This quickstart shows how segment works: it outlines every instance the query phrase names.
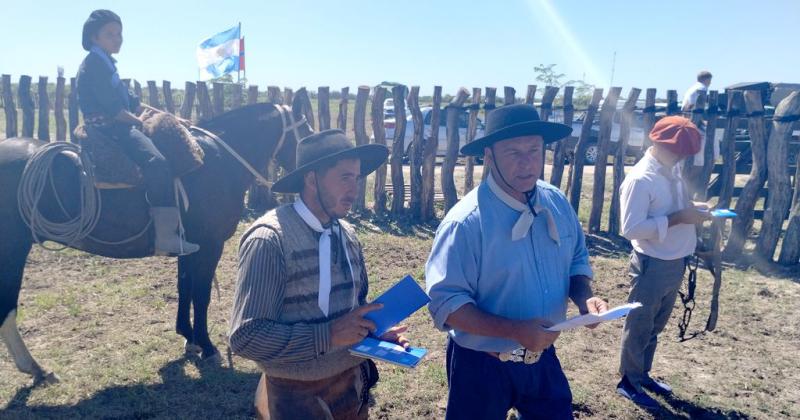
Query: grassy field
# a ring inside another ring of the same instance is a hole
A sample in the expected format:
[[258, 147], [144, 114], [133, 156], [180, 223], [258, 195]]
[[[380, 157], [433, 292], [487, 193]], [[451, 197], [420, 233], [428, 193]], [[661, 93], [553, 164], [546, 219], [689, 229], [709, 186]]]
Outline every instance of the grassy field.
[[[8, 356], [0, 356], [0, 418], [250, 418], [253, 391], [260, 375], [254, 363], [235, 357], [216, 368], [184, 358], [182, 341], [173, 331], [177, 303], [174, 259], [163, 258], [117, 261], [70, 250], [52, 253], [36, 246], [30, 256], [21, 298], [19, 320], [23, 336], [37, 360], [61, 376], [62, 382], [45, 388], [30, 388], [31, 378], [17, 372]], [[755, 271], [726, 267], [718, 330], [684, 343], [677, 342], [677, 308], [662, 339], [653, 374], [675, 386], [675, 397], [662, 401], [663, 410], [647, 413], [615, 395], [616, 372], [622, 323], [616, 322], [591, 330], [566, 331], [557, 342], [558, 352], [573, 389], [575, 416], [583, 418], [800, 418], [800, 372], [796, 365], [800, 350], [799, 309], [795, 303], [800, 297], [800, 285], [795, 277], [767, 277]], [[425, 309], [410, 318], [410, 336], [415, 344], [429, 349], [428, 358], [414, 372], [380, 363], [381, 380], [374, 392], [373, 418], [443, 418], [447, 390], [444, 366], [445, 335], [434, 329]], [[421, 280], [435, 226], [410, 224], [368, 214], [354, 219], [364, 248], [373, 298], [407, 273]], [[619, 240], [595, 235], [588, 239], [595, 274], [595, 292], [613, 304], [623, 303], [628, 292], [627, 245]], [[209, 322], [211, 335], [223, 353], [236, 272], [237, 235], [228, 241], [217, 274], [219, 289], [213, 293]], [[701, 272], [693, 328], [703, 327], [707, 315], [711, 277]], [[591, 171], [587, 171], [584, 185], [591, 185]], [[591, 190], [584, 186], [584, 197], [589, 198]], [[243, 220], [239, 234], [251, 220]], [[587, 215], [583, 209], [580, 216], [585, 223]]]

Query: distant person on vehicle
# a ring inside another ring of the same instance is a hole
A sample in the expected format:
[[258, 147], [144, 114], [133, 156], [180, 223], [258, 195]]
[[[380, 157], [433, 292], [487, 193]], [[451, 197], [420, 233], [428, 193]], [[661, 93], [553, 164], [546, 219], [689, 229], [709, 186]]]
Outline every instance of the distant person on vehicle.
[[627, 302], [640, 302], [643, 306], [633, 311], [627, 316], [623, 332], [619, 373], [622, 377], [617, 387], [617, 393], [639, 405], [648, 408], [657, 408], [660, 404], [644, 391], [646, 390], [658, 395], [669, 395], [672, 391], [669, 385], [655, 380], [650, 375], [659, 335], [669, 320], [686, 269], [688, 258], [694, 253], [697, 242], [696, 225], [710, 218], [707, 204], [692, 202], [682, 174], [680, 162], [701, 150], [701, 133], [691, 121], [681, 116], [668, 116], [658, 121], [649, 135], [653, 145], [625, 177], [620, 189], [622, 235], [631, 241], [633, 249], [630, 259], [631, 286]]
[[690, 112], [694, 110], [697, 100], [699, 92], [702, 91], [707, 93], [713, 76], [710, 72], [704, 70], [698, 73], [697, 80], [685, 93], [683, 97], [682, 108], [682, 112]]

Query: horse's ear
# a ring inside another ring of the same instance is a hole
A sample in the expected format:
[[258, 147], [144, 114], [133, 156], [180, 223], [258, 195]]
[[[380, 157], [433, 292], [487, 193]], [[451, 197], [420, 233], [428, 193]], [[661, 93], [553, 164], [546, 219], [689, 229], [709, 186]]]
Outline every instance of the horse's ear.
[[295, 94], [293, 98], [292, 108], [294, 119], [298, 119], [304, 115], [312, 129], [314, 129], [314, 117], [310, 99], [307, 91], [305, 87], [301, 87]]

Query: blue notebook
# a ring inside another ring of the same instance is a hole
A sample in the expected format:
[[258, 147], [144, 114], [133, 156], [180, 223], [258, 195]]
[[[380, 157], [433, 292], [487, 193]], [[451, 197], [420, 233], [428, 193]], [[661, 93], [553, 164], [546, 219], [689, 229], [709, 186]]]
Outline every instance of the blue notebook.
[[410, 347], [406, 350], [400, 345], [368, 337], [350, 349], [351, 354], [355, 355], [384, 361], [404, 367], [415, 368], [426, 354], [427, 350], [423, 348]]
[[382, 309], [367, 313], [364, 317], [372, 321], [376, 324], [376, 331], [370, 336], [379, 337], [391, 328], [399, 323], [427, 304], [430, 300], [424, 291], [411, 276], [406, 276], [396, 284], [375, 299], [373, 303], [380, 303], [384, 305]]
[[412, 347], [405, 349], [397, 344], [381, 340], [377, 338], [427, 304], [430, 300], [427, 295], [411, 276], [407, 276], [400, 281], [373, 301], [384, 305], [381, 309], [367, 313], [364, 317], [376, 323], [376, 331], [357, 344], [350, 348], [351, 353], [358, 356], [382, 360], [391, 363], [406, 367], [414, 368], [428, 351], [425, 349]]
[[711, 211], [711, 215], [714, 217], [725, 218], [732, 218], [737, 216], [737, 215], [734, 211], [727, 209], [716, 209]]

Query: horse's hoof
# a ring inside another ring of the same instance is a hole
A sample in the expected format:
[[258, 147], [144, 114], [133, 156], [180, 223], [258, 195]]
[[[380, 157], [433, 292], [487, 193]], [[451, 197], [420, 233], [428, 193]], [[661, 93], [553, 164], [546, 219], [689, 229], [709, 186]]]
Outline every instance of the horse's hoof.
[[52, 372], [46, 373], [43, 372], [35, 377], [33, 386], [36, 387], [42, 386], [44, 387], [55, 384], [60, 382], [60, 378], [56, 374]]
[[221, 366], [222, 362], [222, 357], [219, 351], [215, 351], [215, 353], [209, 356], [205, 356], [201, 358], [200, 362], [205, 365], [210, 366]]
[[202, 348], [199, 346], [195, 344], [191, 343], [186, 340], [184, 346], [185, 350], [185, 354], [188, 356], [199, 356], [202, 352]]

